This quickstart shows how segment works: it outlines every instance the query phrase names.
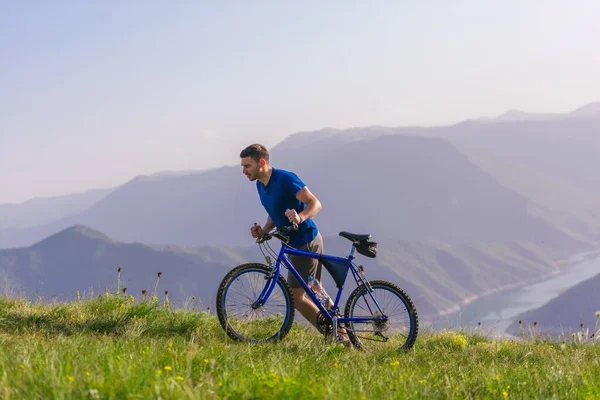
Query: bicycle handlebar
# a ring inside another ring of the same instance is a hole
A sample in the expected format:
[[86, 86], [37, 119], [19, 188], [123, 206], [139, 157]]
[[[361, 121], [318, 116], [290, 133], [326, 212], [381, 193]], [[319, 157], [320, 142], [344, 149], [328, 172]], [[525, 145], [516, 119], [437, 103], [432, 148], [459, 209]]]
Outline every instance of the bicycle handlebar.
[[259, 244], [269, 240], [274, 237], [282, 241], [283, 242], [288, 243], [290, 238], [283, 235], [291, 232], [298, 230], [298, 224], [294, 222], [291, 226], [283, 227], [281, 229], [272, 231], [267, 233], [264, 233], [262, 237], [259, 238], [255, 241]]
[[297, 223], [293, 223], [293, 224], [287, 227], [284, 227], [279, 230], [279, 233], [289, 233], [298, 229], [298, 225]]

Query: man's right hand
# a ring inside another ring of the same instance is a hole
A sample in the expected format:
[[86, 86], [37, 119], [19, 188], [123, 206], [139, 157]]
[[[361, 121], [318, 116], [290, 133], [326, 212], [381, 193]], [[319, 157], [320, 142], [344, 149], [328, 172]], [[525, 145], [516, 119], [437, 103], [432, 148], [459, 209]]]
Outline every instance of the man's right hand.
[[263, 230], [261, 226], [255, 223], [251, 228], [251, 234], [253, 238], [261, 238], [263, 235]]

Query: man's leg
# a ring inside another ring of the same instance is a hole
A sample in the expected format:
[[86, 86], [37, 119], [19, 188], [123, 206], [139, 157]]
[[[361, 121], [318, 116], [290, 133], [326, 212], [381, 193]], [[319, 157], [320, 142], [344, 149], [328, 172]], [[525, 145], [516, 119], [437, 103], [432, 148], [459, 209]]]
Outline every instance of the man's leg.
[[[291, 272], [289, 272], [287, 280], [292, 290], [294, 297], [296, 310], [298, 310], [312, 325], [316, 326], [316, 319], [319, 309], [308, 296], [305, 295], [303, 288]], [[308, 257], [294, 256], [288, 256], [290, 261], [298, 272], [304, 281], [307, 282], [308, 276], [312, 276], [317, 279], [321, 280], [321, 266], [319, 261]], [[314, 240], [302, 246], [297, 249], [312, 252], [319, 253], [323, 253], [323, 242], [320, 232]]]
[[[288, 272], [288, 280], [294, 297], [296, 310], [298, 310], [312, 325], [316, 327], [316, 321], [319, 310], [317, 306], [313, 303], [312, 299], [306, 295], [304, 289], [292, 274]], [[312, 276], [320, 281], [322, 268], [321, 264], [318, 260], [307, 257], [293, 256], [289, 256], [290, 261], [306, 283], [308, 276]], [[323, 253], [323, 242], [320, 232], [315, 239], [303, 246], [298, 249], [318, 253]], [[341, 335], [343, 340], [349, 340], [345, 329], [339, 326], [336, 334]], [[330, 297], [329, 302], [329, 309], [333, 307], [333, 301]]]
[[316, 321], [317, 315], [319, 311], [318, 307], [314, 304], [312, 300], [304, 295], [304, 290], [301, 286], [300, 288], [292, 288], [292, 292], [294, 297], [296, 310], [298, 310], [312, 325], [316, 327]]

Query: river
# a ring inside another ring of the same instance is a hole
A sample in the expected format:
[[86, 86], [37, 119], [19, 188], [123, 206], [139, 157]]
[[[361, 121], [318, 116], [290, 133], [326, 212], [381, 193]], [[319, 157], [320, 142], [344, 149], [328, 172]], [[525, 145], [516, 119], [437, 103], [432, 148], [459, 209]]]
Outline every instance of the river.
[[600, 273], [600, 257], [590, 258], [588, 253], [571, 257], [572, 266], [565, 268], [563, 272], [544, 281], [482, 297], [467, 305], [459, 312], [438, 318], [433, 324], [433, 328], [437, 330], [444, 328], [450, 329], [471, 328], [481, 329], [484, 334], [499, 337], [511, 337], [506, 330], [521, 313], [538, 308], [550, 301], [571, 287]]

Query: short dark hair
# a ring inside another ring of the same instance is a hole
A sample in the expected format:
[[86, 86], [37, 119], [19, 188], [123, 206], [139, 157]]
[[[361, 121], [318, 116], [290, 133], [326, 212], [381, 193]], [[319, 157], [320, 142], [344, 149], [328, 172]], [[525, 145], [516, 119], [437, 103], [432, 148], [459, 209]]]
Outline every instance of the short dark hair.
[[265, 146], [258, 144], [252, 144], [241, 151], [240, 158], [250, 157], [258, 163], [261, 159], [265, 159], [265, 161], [269, 162], [269, 153]]

